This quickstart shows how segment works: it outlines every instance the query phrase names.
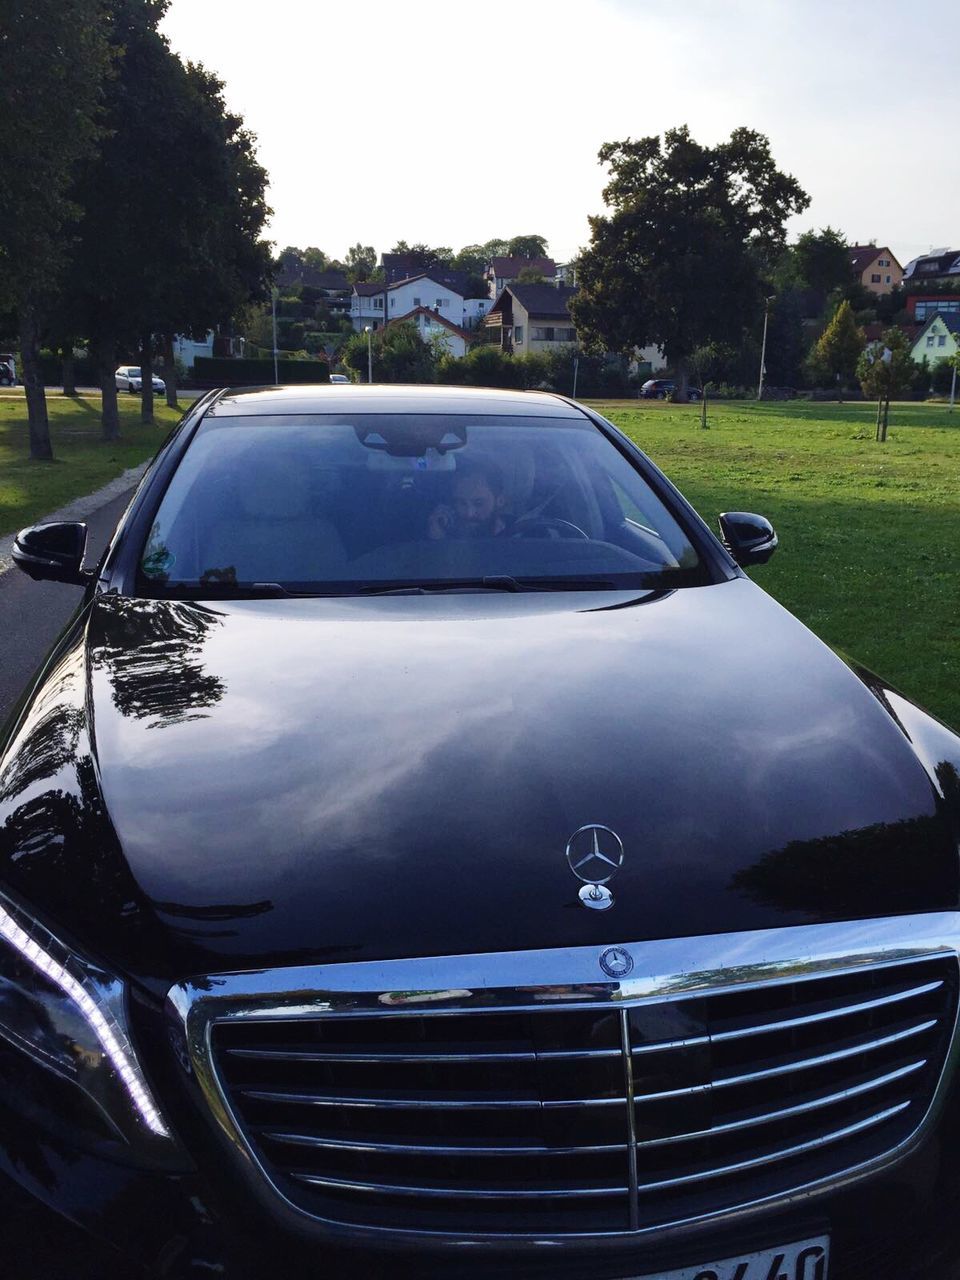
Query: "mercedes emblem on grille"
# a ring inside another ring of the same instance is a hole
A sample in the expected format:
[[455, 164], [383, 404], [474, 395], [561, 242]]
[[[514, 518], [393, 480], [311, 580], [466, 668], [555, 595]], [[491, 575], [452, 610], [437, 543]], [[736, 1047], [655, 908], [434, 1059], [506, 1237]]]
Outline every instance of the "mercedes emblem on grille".
[[613, 946], [606, 949], [600, 955], [600, 966], [608, 976], [618, 979], [625, 977], [631, 972], [634, 966], [633, 958], [625, 948]]
[[597, 824], [588, 824], [577, 830], [569, 840], [566, 849], [567, 862], [574, 875], [583, 882], [578, 897], [585, 907], [597, 910], [605, 910], [613, 904], [613, 896], [606, 884], [620, 868], [624, 859], [624, 847], [618, 835], [608, 827]]

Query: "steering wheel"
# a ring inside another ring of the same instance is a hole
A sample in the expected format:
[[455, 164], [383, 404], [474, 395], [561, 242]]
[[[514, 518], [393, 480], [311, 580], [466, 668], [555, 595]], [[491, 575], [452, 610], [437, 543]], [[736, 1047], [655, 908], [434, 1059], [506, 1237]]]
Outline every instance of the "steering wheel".
[[573, 522], [564, 519], [539, 515], [530, 515], [519, 519], [514, 526], [512, 536], [518, 538], [545, 536], [551, 539], [575, 539], [590, 540], [589, 535]]

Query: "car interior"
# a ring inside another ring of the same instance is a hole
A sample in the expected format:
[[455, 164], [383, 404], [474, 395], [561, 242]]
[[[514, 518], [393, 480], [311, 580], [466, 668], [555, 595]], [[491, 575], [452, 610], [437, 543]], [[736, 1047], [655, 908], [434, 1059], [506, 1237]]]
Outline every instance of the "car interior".
[[[515, 432], [504, 440], [498, 428], [490, 428], [451, 448], [427, 447], [415, 454], [375, 447], [336, 448], [319, 432], [275, 433], [271, 441], [241, 431], [220, 450], [215, 465], [200, 466], [185, 482], [168, 490], [143, 556], [144, 576], [167, 582], [306, 583], [349, 581], [427, 580], [495, 575], [531, 576], [643, 573], [689, 565], [697, 560], [683, 533], [663, 511], [651, 511], [661, 529], [635, 499], [646, 488], [640, 476], [606, 443], [611, 462], [625, 468], [627, 485], [603, 465], [603, 454], [581, 448], [584, 432]], [[490, 477], [496, 494], [499, 532], [475, 531], [473, 536], [431, 536], [431, 512], [455, 508], [458, 474], [469, 468]], [[649, 494], [650, 508], [659, 508], [659, 501]]]

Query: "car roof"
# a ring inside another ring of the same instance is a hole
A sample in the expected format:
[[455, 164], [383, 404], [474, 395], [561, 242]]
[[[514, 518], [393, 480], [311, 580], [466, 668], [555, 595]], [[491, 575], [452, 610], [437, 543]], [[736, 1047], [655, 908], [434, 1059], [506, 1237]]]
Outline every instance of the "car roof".
[[414, 412], [494, 416], [528, 416], [573, 418], [584, 417], [584, 411], [576, 405], [552, 393], [515, 391], [498, 389], [421, 385], [387, 385], [351, 384], [326, 383], [314, 385], [269, 387], [233, 388], [223, 391], [207, 409], [206, 416], [222, 417], [338, 413], [392, 414]]

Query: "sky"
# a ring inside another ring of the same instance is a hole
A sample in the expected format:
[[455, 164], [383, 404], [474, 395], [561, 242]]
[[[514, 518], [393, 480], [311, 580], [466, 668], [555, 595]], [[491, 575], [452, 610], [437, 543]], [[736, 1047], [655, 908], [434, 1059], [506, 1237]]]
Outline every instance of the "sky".
[[811, 227], [834, 226], [854, 242], [888, 245], [902, 264], [935, 246], [960, 246], [960, 7], [955, 0], [927, 0], [921, 9], [905, 0], [662, 0], [444, 0], [325, 0], [173, 0], [162, 28], [182, 58], [202, 62], [225, 81], [227, 101], [258, 137], [258, 156], [270, 175], [271, 237], [279, 247], [316, 245], [335, 258], [357, 241], [387, 252], [399, 239], [453, 247], [527, 233], [543, 234], [556, 261], [564, 261], [589, 241], [588, 214], [602, 212], [603, 171], [596, 154], [603, 142], [647, 136], [686, 122], [696, 140], [713, 145], [742, 124], [768, 135], [777, 165], [797, 178], [812, 199], [809, 209], [789, 223], [791, 238]]

